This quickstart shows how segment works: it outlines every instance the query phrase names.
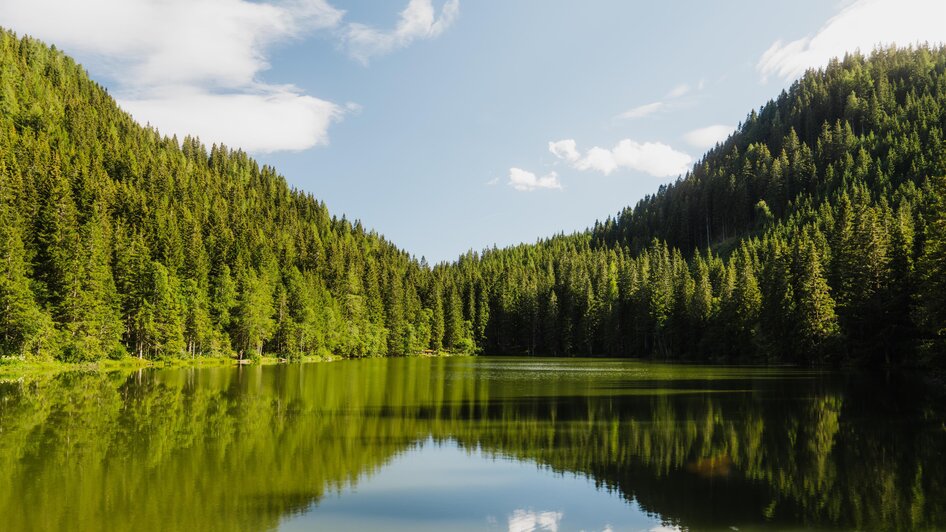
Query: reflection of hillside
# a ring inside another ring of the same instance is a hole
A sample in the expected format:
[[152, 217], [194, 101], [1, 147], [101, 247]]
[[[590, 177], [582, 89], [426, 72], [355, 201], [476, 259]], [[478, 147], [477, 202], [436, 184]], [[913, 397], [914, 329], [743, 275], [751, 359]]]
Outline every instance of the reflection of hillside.
[[627, 381], [630, 371], [596, 373], [561, 372], [543, 376], [486, 369], [485, 362], [410, 359], [262, 368], [155, 371], [129, 375], [73, 374], [26, 383], [0, 383], [0, 512], [8, 529], [86, 528], [137, 529], [154, 527], [195, 530], [270, 529], [286, 515], [303, 510], [323, 496], [379, 469], [396, 454], [431, 436], [542, 464], [557, 471], [583, 475], [679, 525], [701, 527], [757, 524], [766, 516], [772, 524], [904, 528], [944, 526], [946, 472], [941, 465], [945, 432], [923, 419], [943, 419], [916, 394], [899, 403], [870, 389], [812, 378], [775, 379], [770, 375], [730, 375], [703, 381], [691, 368], [653, 380]]
[[[177, 530], [257, 530], [273, 528], [283, 516], [302, 510], [326, 491], [351, 483], [360, 475], [377, 468], [416, 437], [420, 429], [401, 422], [397, 431], [389, 421], [354, 414], [372, 394], [345, 381], [333, 382], [325, 372], [301, 373], [254, 369], [237, 372], [224, 369], [154, 372], [122, 378], [90, 374], [65, 376], [11, 390], [8, 384], [2, 393], [6, 399], [0, 418], [0, 511], [8, 530], [75, 529], [139, 530], [159, 527]], [[323, 413], [312, 408], [317, 404], [330, 408]]]

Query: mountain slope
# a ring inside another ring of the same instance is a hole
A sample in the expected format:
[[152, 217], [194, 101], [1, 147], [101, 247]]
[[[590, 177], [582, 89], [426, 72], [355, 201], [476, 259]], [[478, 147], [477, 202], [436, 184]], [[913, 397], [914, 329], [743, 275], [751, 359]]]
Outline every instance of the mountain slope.
[[443, 273], [467, 293], [487, 291], [489, 323], [479, 338], [489, 353], [628, 354], [705, 359], [732, 358], [809, 363], [913, 364], [940, 361], [944, 350], [946, 255], [943, 250], [944, 182], [937, 177], [946, 175], [946, 49], [880, 49], [867, 58], [856, 54], [832, 62], [825, 70], [811, 71], [775, 100], [752, 112], [734, 135], [704, 156], [691, 173], [585, 233], [466, 257]]
[[109, 356], [153, 358], [205, 356], [402, 355], [430, 349], [500, 354], [601, 355], [879, 365], [942, 364], [946, 336], [946, 183], [939, 176], [946, 175], [946, 49], [888, 49], [866, 57], [854, 54], [808, 74], [745, 121], [731, 138], [705, 155], [691, 173], [589, 231], [465, 257], [430, 269], [362, 225], [330, 216], [324, 204], [290, 186], [270, 167], [261, 167], [243, 152], [164, 136], [136, 124], [77, 64], [53, 47], [0, 30], [0, 356], [88, 360]]
[[645, 199], [596, 231], [598, 237], [609, 243], [620, 241], [641, 249], [655, 237], [685, 251], [746, 233], [765, 222], [755, 204], [763, 200], [777, 220], [791, 214], [799, 203], [813, 197], [816, 204], [855, 180], [865, 183], [874, 195], [890, 195], [907, 181], [919, 185], [929, 176], [946, 175], [946, 148], [943, 134], [946, 127], [946, 94], [944, 74], [946, 59], [941, 49], [880, 49], [867, 58], [857, 53], [831, 62], [825, 70], [811, 71], [757, 111], [752, 111], [736, 133], [721, 145], [707, 153], [688, 176]]
[[209, 355], [277, 353], [283, 356], [326, 353], [348, 356], [410, 353], [429, 347], [432, 312], [427, 304], [429, 271], [410, 256], [357, 223], [331, 217], [323, 203], [289, 186], [272, 168], [259, 166], [244, 153], [216, 145], [209, 150], [195, 138], [168, 138], [138, 125], [66, 55], [37, 41], [0, 30], [0, 310], [0, 355], [81, 360], [132, 355], [145, 358]]

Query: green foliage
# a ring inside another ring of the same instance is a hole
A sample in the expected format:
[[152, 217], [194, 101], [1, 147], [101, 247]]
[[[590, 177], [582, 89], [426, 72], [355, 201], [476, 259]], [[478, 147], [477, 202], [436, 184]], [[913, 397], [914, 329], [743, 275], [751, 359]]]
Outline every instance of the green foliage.
[[26, 263], [24, 259], [24, 248], [20, 234], [18, 220], [12, 219], [10, 211], [5, 204], [0, 204], [0, 356], [14, 356], [36, 358], [49, 358], [54, 334], [52, 319], [39, 307], [30, 288]]
[[[0, 355], [87, 360], [126, 353], [143, 358], [274, 355], [291, 359], [326, 353], [355, 357], [414, 354], [426, 350], [474, 353], [641, 356], [888, 365], [943, 361], [946, 312], [943, 183], [929, 178], [946, 175], [946, 49], [882, 49], [867, 57], [855, 53], [810, 73], [746, 119], [735, 134], [704, 156], [690, 173], [588, 231], [513, 247], [465, 254], [455, 262], [430, 268], [356, 222], [330, 216], [324, 204], [289, 186], [274, 170], [224, 146], [206, 147], [195, 138], [173, 139], [138, 125], [68, 57], [34, 40], [0, 30], [0, 215], [1, 221]], [[929, 352], [924, 360], [909, 354], [919, 345]]]
[[[704, 156], [687, 175], [584, 233], [557, 236], [534, 244], [468, 254], [439, 273], [462, 292], [486, 285], [489, 321], [478, 344], [487, 353], [685, 357], [692, 359], [743, 359], [820, 364], [907, 365], [943, 361], [946, 293], [942, 180], [929, 178], [946, 174], [946, 49], [881, 49], [867, 57], [855, 53], [808, 74], [774, 100], [750, 114], [734, 135]], [[929, 348], [925, 361], [912, 355], [918, 345]]]
[[[275, 355], [290, 358], [328, 353], [355, 356], [418, 353], [434, 342], [431, 336], [430, 270], [359, 223], [330, 216], [324, 204], [290, 186], [270, 167], [261, 167], [244, 153], [221, 146], [206, 147], [195, 138], [173, 139], [138, 125], [66, 55], [35, 40], [0, 30], [0, 242], [0, 356], [55, 357], [66, 361], [130, 355], [143, 358]], [[466, 332], [451, 329], [451, 342], [460, 342]]]
[[[522, 470], [592, 479], [607, 504], [618, 495], [681, 529], [728, 530], [736, 522], [740, 529], [941, 530], [946, 526], [946, 436], [939, 426], [946, 414], [941, 386], [891, 373], [878, 378], [792, 370], [568, 359], [536, 367], [524, 359], [470, 361], [447, 358], [409, 358], [281, 367], [160, 369], [141, 372], [68, 372], [0, 382], [0, 512], [5, 530], [134, 530], [169, 529], [191, 531], [271, 530], [344, 490], [370, 491], [371, 477], [397, 457], [443, 446], [491, 459], [497, 456], [526, 462]], [[444, 483], [428, 487], [434, 500]], [[453, 487], [467, 478], [457, 474]]]
[[918, 269], [921, 273], [921, 287], [917, 296], [919, 301], [918, 316], [926, 334], [925, 338], [926, 346], [932, 351], [932, 355], [938, 358], [938, 362], [942, 364], [946, 347], [946, 177], [939, 177], [932, 182], [932, 189], [927, 210], [929, 217], [927, 224], [926, 238], [924, 251], [918, 262]]

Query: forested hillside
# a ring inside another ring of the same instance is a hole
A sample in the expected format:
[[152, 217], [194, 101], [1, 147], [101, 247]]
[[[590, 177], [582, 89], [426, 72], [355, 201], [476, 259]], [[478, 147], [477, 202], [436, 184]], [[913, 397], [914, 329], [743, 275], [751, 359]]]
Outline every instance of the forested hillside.
[[946, 330], [946, 158], [946, 49], [882, 49], [867, 57], [855, 54], [806, 75], [777, 98], [751, 113], [735, 134], [705, 155], [692, 172], [584, 234], [556, 237], [537, 244], [468, 255], [442, 272], [471, 299], [487, 298], [488, 321], [468, 312], [470, 321], [486, 324], [475, 332], [485, 352], [556, 354], [648, 354], [666, 358], [745, 359], [807, 363], [917, 364], [942, 363]]
[[689, 174], [586, 232], [500, 250], [471, 253], [432, 269], [359, 224], [331, 216], [323, 203], [287, 185], [272, 167], [261, 167], [241, 151], [168, 137], [135, 123], [76, 63], [53, 47], [0, 30], [0, 356], [75, 361], [132, 356], [151, 359], [202, 356], [403, 355], [432, 349], [500, 354], [652, 356], [675, 358], [881, 365], [943, 364], [946, 326], [946, 49], [892, 49], [851, 56], [809, 73], [748, 118], [728, 141], [707, 153]]
[[291, 189], [273, 168], [259, 166], [243, 152], [216, 145], [208, 150], [197, 138], [170, 139], [137, 124], [70, 58], [40, 42], [0, 31], [0, 355], [57, 359], [73, 361], [132, 356], [147, 358], [274, 353], [284, 356], [327, 353], [346, 356], [413, 353], [428, 348], [432, 326], [443, 328], [439, 305], [427, 305], [429, 269], [361, 225], [330, 216], [324, 204], [303, 192]]

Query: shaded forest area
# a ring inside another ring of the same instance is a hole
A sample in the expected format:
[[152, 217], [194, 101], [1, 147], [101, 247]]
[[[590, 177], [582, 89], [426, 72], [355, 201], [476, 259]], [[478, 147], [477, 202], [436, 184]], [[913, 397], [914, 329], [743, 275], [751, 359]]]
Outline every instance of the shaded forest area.
[[588, 231], [509, 248], [466, 254], [453, 263], [430, 267], [356, 222], [334, 216], [310, 194], [290, 188], [276, 171], [224, 146], [206, 147], [196, 138], [172, 139], [137, 124], [72, 59], [36, 40], [0, 30], [0, 357], [80, 361], [133, 356], [152, 359], [204, 356], [405, 355], [427, 350], [500, 354], [650, 356], [663, 358], [869, 365], [943, 365], [946, 342], [946, 48], [884, 49], [865, 57], [856, 53], [809, 73], [749, 117], [727, 141], [708, 152], [690, 173]]

